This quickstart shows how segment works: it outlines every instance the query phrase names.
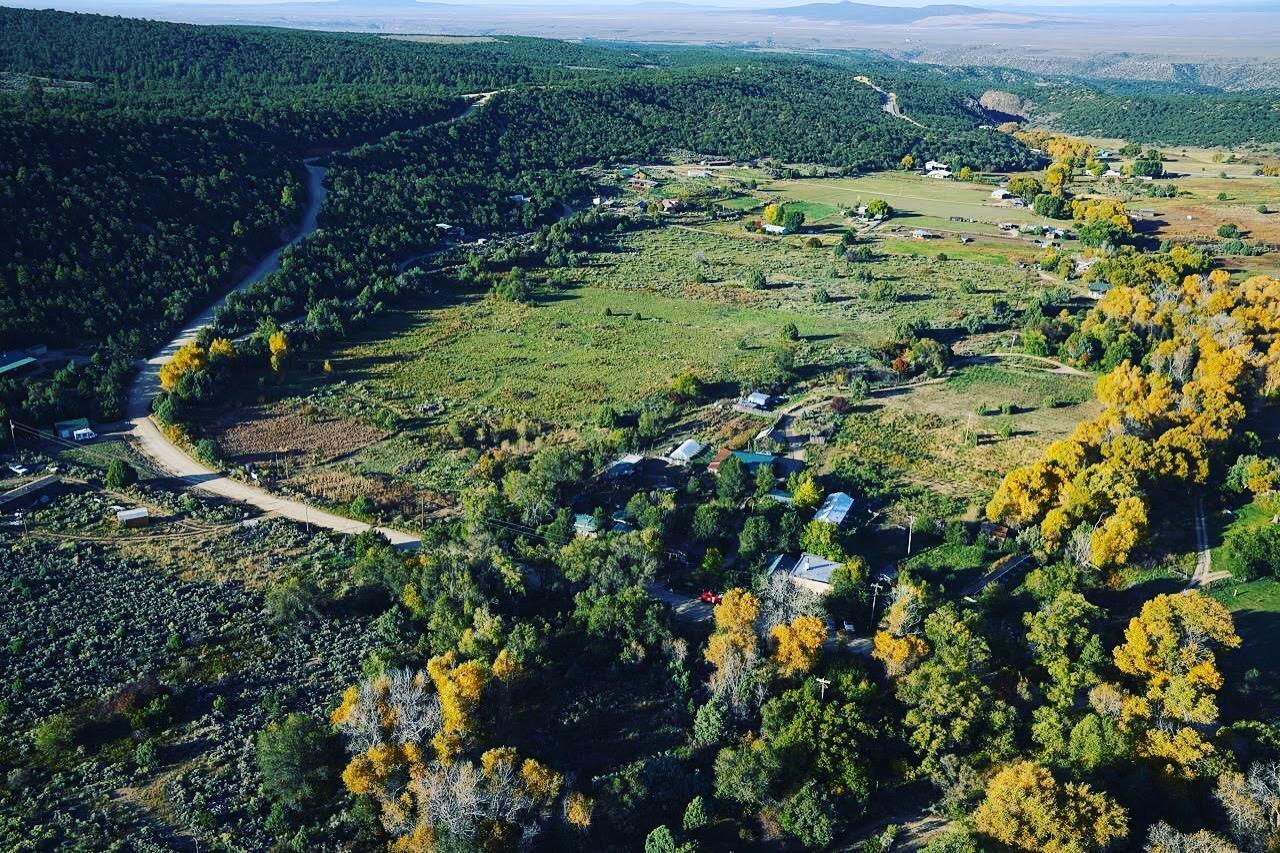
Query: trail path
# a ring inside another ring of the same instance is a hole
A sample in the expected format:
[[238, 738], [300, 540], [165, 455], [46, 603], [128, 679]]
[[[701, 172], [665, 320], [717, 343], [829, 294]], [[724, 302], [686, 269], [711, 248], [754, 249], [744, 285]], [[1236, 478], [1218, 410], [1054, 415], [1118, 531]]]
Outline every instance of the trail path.
[[1045, 365], [1049, 369], [1045, 372], [1055, 374], [1088, 378], [1096, 378], [1096, 374], [1092, 374], [1065, 364], [1050, 357], [1033, 355], [1019, 352], [1001, 351], [994, 351], [989, 353], [966, 357], [965, 362], [980, 363], [983, 359], [992, 358], [1004, 360], [1023, 360], [1030, 361]]
[[[318, 215], [326, 194], [324, 185], [325, 169], [310, 159], [304, 161], [308, 180], [308, 206], [295, 236], [265, 257], [225, 295], [187, 323], [173, 339], [142, 365], [129, 390], [126, 405], [126, 434], [131, 435], [138, 450], [160, 469], [193, 488], [251, 505], [267, 513], [274, 513], [294, 520], [344, 533], [357, 533], [370, 529], [371, 525], [314, 508], [304, 502], [275, 495], [255, 486], [224, 476], [195, 460], [165, 436], [150, 416], [152, 402], [160, 391], [159, 372], [179, 348], [195, 340], [200, 329], [212, 323], [216, 312], [230, 294], [244, 290], [279, 268], [283, 251], [305, 239], [316, 230]], [[453, 123], [472, 115], [492, 98], [494, 91], [467, 96], [472, 101], [462, 113], [441, 123]], [[389, 528], [374, 527], [394, 545], [406, 547], [417, 545], [417, 536]]]
[[1207, 527], [1202, 499], [1197, 499], [1195, 506], [1194, 519], [1194, 528], [1196, 543], [1196, 563], [1194, 572], [1187, 585], [1192, 588], [1200, 588], [1208, 586], [1216, 581], [1231, 577], [1231, 573], [1225, 570], [1211, 571], [1211, 559], [1212, 555], [1207, 533]]

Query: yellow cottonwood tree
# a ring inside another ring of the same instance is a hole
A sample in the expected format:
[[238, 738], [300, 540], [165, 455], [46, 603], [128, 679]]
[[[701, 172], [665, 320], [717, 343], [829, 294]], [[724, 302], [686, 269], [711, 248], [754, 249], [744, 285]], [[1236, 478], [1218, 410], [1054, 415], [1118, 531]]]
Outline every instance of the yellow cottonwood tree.
[[721, 603], [714, 608], [715, 631], [709, 639], [703, 657], [718, 668], [722, 667], [731, 650], [747, 655], [758, 652], [758, 642], [755, 625], [760, 612], [760, 602], [757, 596], [740, 588], [732, 588], [724, 593]]
[[270, 354], [270, 361], [272, 370], [278, 372], [289, 353], [290, 345], [286, 333], [281, 329], [269, 335], [268, 346]]
[[928, 645], [922, 637], [915, 635], [896, 637], [887, 631], [881, 630], [874, 635], [872, 656], [884, 665], [887, 675], [892, 678], [896, 678], [914, 667], [928, 652]]
[[816, 662], [827, 636], [826, 627], [822, 620], [813, 616], [799, 616], [792, 623], [775, 626], [770, 634], [776, 644], [774, 659], [778, 664], [783, 674], [787, 676], [808, 672]]
[[179, 348], [170, 360], [161, 367], [159, 377], [162, 388], [166, 391], [173, 391], [182, 375], [187, 372], [202, 370], [208, 367], [208, 355], [204, 349], [193, 341]]
[[439, 761], [446, 764], [455, 760], [462, 750], [466, 740], [475, 730], [475, 714], [484, 688], [489, 681], [490, 671], [484, 663], [475, 660], [458, 663], [456, 652], [450, 651], [445, 654], [432, 658], [428, 663], [427, 670], [440, 698], [442, 722], [441, 729], [431, 740]]
[[1039, 853], [1080, 853], [1084, 851], [1101, 850], [1126, 837], [1128, 829], [1127, 812], [1106, 793], [1092, 790], [1087, 784], [1059, 783], [1047, 769], [1027, 761], [1020, 761], [1009, 765], [993, 776], [987, 786], [985, 798], [974, 813], [974, 826], [978, 832], [1010, 848]]
[[1131, 618], [1123, 642], [1112, 651], [1115, 665], [1122, 673], [1131, 676], [1140, 690], [1126, 696], [1120, 721], [1134, 735], [1138, 753], [1162, 762], [1167, 773], [1189, 779], [1198, 774], [1194, 766], [1214, 749], [1201, 732], [1217, 722], [1218, 710], [1214, 694], [1223, 684], [1212, 647], [1236, 648], [1241, 644], [1229, 611], [1221, 603], [1195, 590], [1178, 594], [1157, 596], [1144, 604], [1138, 616]]

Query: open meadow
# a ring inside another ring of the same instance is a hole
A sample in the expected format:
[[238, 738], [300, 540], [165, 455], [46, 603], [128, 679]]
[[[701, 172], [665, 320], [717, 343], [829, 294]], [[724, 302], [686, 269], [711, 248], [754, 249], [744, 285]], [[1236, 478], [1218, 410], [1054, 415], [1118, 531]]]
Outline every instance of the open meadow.
[[[834, 257], [840, 233], [820, 226], [809, 233], [779, 237], [750, 233], [740, 224], [681, 214], [665, 225], [624, 231], [573, 267], [530, 270], [537, 294], [527, 303], [507, 300], [443, 274], [433, 294], [385, 313], [339, 346], [285, 375], [262, 404], [228, 413], [213, 425], [220, 449], [231, 464], [282, 462], [293, 487], [336, 505], [370, 491], [379, 505], [408, 504], [416, 499], [395, 483], [408, 483], [436, 506], [461, 489], [475, 453], [455, 448], [456, 424], [507, 423], [514, 438], [503, 443], [520, 454], [544, 439], [570, 438], [605, 404], [623, 412], [666, 394], [674, 377], [688, 370], [717, 390], [706, 411], [687, 420], [708, 425], [733, 390], [767, 366], [783, 345], [783, 329], [795, 326], [796, 391], [829, 385], [837, 369], [887, 382], [874, 353], [907, 324], [930, 330], [967, 352], [987, 344], [982, 335], [966, 346], [965, 324], [1024, 309], [1051, 283], [1013, 262], [1023, 254], [996, 241], [966, 244], [895, 237], [866, 239], [871, 258], [857, 262]], [[927, 386], [885, 401], [887, 413], [938, 419], [957, 446], [972, 408], [962, 398]], [[1045, 436], [1059, 434], [1071, 414], [1066, 409], [1052, 416], [1053, 429], [1022, 427], [1030, 414], [1014, 415], [1016, 459], [1024, 459]], [[975, 488], [987, 489], [1010, 454], [983, 446], [974, 452], [987, 458]], [[992, 407], [1015, 401], [1029, 414], [1048, 393], [1020, 401], [1016, 382], [1005, 380], [1006, 390], [991, 389]], [[753, 290], [747, 283], [755, 271], [764, 273], [765, 287]], [[1058, 393], [1064, 403], [1078, 395], [1072, 391]], [[955, 461], [938, 460], [938, 473]]]

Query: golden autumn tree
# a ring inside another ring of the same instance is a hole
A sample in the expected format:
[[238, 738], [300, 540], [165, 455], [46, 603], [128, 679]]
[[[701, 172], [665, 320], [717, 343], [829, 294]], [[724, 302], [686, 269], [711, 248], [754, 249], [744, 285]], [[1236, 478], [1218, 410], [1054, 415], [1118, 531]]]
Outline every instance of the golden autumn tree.
[[1049, 770], [1027, 761], [1019, 761], [1007, 766], [992, 777], [987, 786], [984, 799], [974, 813], [974, 826], [978, 832], [1009, 848], [1038, 853], [1081, 853], [1085, 851], [1102, 850], [1127, 836], [1127, 811], [1104, 792], [1094, 791], [1086, 784], [1058, 782]]
[[235, 356], [236, 350], [234, 342], [228, 338], [222, 337], [218, 337], [210, 341], [208, 348], [208, 354], [211, 360], [221, 358], [231, 358]]
[[755, 626], [760, 613], [760, 601], [753, 593], [739, 588], [732, 588], [724, 593], [721, 603], [715, 606], [713, 613], [715, 628], [703, 656], [718, 669], [722, 668], [727, 658], [732, 654], [749, 657], [758, 654], [758, 640]]
[[792, 676], [810, 671], [816, 662], [827, 637], [827, 631], [822, 619], [812, 616], [799, 616], [789, 624], [777, 625], [772, 629], [771, 636], [775, 643], [774, 658], [784, 676]]
[[280, 371], [290, 351], [290, 343], [286, 334], [283, 330], [277, 330], [270, 335], [268, 341], [271, 369], [276, 372]]
[[161, 367], [159, 374], [161, 386], [165, 391], [173, 392], [183, 374], [208, 368], [208, 353], [196, 342], [191, 342], [179, 348], [174, 354], [172, 358]]
[[879, 631], [874, 635], [872, 656], [884, 665], [887, 675], [892, 678], [896, 678], [906, 672], [928, 653], [928, 645], [922, 637], [915, 635], [896, 637], [886, 631]]
[[346, 689], [330, 721], [343, 733], [352, 756], [342, 774], [344, 785], [354, 794], [372, 796], [381, 806], [384, 825], [390, 828], [411, 826], [417, 819], [416, 804], [405, 796], [406, 788], [413, 779], [423, 777], [427, 772], [428, 758], [421, 746], [438, 731], [441, 723], [440, 706], [425, 672], [403, 669], [374, 676]]
[[799, 478], [792, 495], [793, 504], [797, 507], [803, 509], [817, 507], [822, 501], [823, 495], [821, 490], [811, 473], [806, 471]]
[[1126, 696], [1120, 711], [1121, 724], [1134, 735], [1138, 753], [1161, 762], [1164, 770], [1172, 775], [1187, 778], [1198, 775], [1194, 765], [1213, 751], [1213, 746], [1202, 736], [1205, 729], [1217, 723], [1218, 709], [1215, 697], [1224, 680], [1216, 665], [1213, 647], [1235, 648], [1241, 645], [1229, 611], [1219, 602], [1197, 591], [1189, 591], [1174, 595], [1160, 595], [1146, 602], [1125, 630], [1125, 641], [1112, 651], [1116, 668], [1131, 678], [1137, 689]]
[[439, 762], [447, 764], [456, 759], [476, 727], [475, 712], [478, 707], [482, 693], [490, 678], [489, 668], [481, 661], [472, 660], [459, 663], [455, 651], [451, 651], [429, 660], [427, 670], [440, 698], [441, 716], [441, 728], [431, 739]]
[[928, 653], [928, 644], [919, 634], [923, 624], [924, 591], [921, 586], [901, 578], [895, 585], [882, 623], [883, 628], [874, 635], [872, 656], [884, 665], [889, 676], [895, 678], [910, 670]]
[[532, 758], [526, 758], [520, 766], [519, 775], [524, 784], [529, 795], [541, 802], [549, 803], [555, 800], [560, 791], [564, 781], [564, 776]]
[[580, 830], [588, 829], [591, 825], [594, 806], [594, 802], [591, 798], [575, 790], [567, 796], [564, 803], [564, 813], [566, 822]]

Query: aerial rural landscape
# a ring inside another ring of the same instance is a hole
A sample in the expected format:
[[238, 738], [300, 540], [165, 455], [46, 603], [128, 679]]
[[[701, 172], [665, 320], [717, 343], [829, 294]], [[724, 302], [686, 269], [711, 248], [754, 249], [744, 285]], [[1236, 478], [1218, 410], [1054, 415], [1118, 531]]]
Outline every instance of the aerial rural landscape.
[[1262, 4], [895, 7], [860, 3], [564, 4], [67, 2], [59, 10], [0, 7], [0, 674], [0, 849], [20, 851], [930, 851], [1250, 853], [1280, 849], [1280, 149], [1280, 14]]

